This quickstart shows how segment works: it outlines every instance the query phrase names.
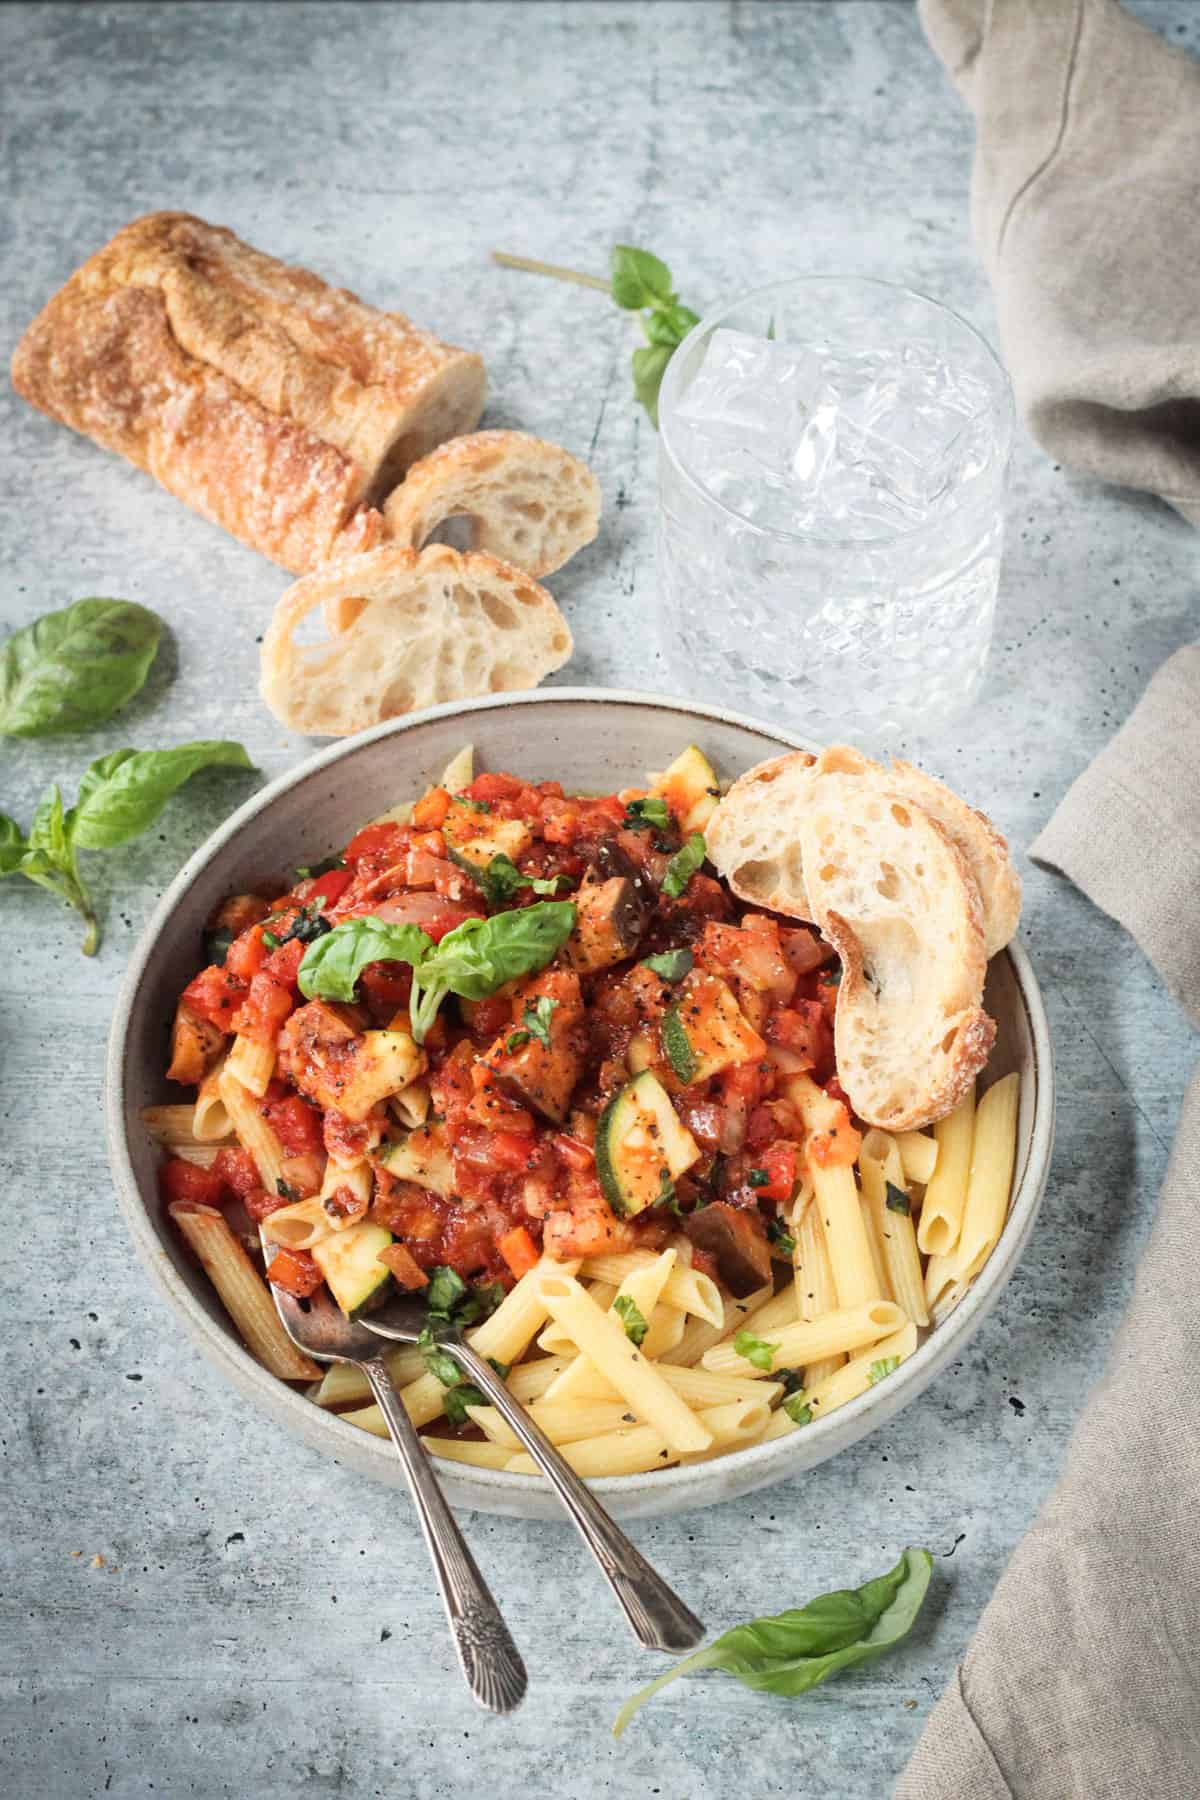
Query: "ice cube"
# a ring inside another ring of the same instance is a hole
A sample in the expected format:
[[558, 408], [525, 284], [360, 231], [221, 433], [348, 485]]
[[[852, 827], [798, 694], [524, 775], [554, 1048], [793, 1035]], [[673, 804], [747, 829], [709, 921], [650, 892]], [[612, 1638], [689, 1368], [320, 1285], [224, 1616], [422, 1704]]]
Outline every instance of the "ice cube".
[[812, 348], [791, 346], [728, 328], [718, 328], [708, 340], [704, 360], [679, 403], [678, 416], [689, 440], [702, 439], [730, 450], [748, 450], [776, 472], [786, 473], [790, 447], [805, 419], [809, 401], [821, 384], [820, 365]]

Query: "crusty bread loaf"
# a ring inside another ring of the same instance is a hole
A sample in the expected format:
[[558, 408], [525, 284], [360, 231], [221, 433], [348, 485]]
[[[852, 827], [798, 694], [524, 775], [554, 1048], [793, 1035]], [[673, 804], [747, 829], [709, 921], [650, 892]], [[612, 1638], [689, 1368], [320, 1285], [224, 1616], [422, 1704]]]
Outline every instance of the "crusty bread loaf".
[[748, 902], [810, 921], [816, 917], [806, 889], [801, 834], [803, 821], [820, 796], [823, 780], [830, 775], [854, 776], [884, 790], [908, 796], [941, 826], [964, 855], [982, 897], [985, 955], [992, 956], [1013, 937], [1019, 918], [1022, 888], [1004, 839], [984, 814], [969, 807], [943, 783], [899, 760], [886, 768], [849, 746], [833, 745], [815, 757], [799, 751], [765, 762], [739, 778], [719, 805], [705, 832], [709, 856], [735, 893]]
[[[386, 545], [298, 580], [280, 599], [262, 646], [262, 696], [274, 714], [295, 731], [342, 736], [420, 707], [502, 691], [531, 688], [566, 661], [572, 650], [571, 632], [551, 596], [525, 573], [490, 556], [433, 545], [420, 552]], [[347, 625], [323, 643], [298, 645], [294, 635], [307, 614], [336, 600], [352, 601]]]
[[964, 1096], [987, 1059], [996, 1029], [980, 1005], [986, 966], [979, 891], [964, 856], [941, 826], [907, 796], [847, 775], [830, 774], [821, 780], [800, 828], [807, 892], [819, 929], [838, 951], [843, 967], [834, 1022], [838, 1077], [859, 1117], [890, 1132], [918, 1128], [946, 1115]]
[[449, 518], [465, 517], [469, 530], [467, 548], [491, 554], [539, 578], [553, 572], [597, 535], [600, 507], [600, 486], [588, 466], [552, 443], [514, 430], [487, 430], [455, 438], [439, 446], [411, 468], [402, 484], [392, 492], [384, 509], [387, 536], [394, 541], [419, 550]]
[[442, 343], [399, 314], [378, 310], [311, 274], [256, 251], [228, 231], [186, 214], [161, 211], [133, 221], [79, 268], [27, 329], [12, 359], [13, 385], [28, 402], [146, 470], [173, 494], [292, 572], [371, 547], [385, 535], [380, 506], [408, 466], [449, 435], [473, 429], [482, 409], [486, 383], [481, 358]]

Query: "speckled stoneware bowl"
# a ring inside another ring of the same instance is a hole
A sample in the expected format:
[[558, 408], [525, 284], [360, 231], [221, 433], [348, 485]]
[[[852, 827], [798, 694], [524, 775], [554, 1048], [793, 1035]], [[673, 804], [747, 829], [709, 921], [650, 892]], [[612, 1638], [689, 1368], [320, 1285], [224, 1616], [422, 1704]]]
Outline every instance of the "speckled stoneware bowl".
[[[164, 1218], [155, 1185], [159, 1154], [139, 1123], [142, 1107], [180, 1096], [164, 1081], [169, 1029], [178, 993], [200, 962], [203, 925], [219, 899], [270, 872], [335, 851], [371, 816], [420, 791], [465, 741], [475, 744], [479, 766], [561, 780], [569, 790], [600, 792], [634, 784], [692, 740], [701, 744], [724, 781], [783, 749], [812, 747], [728, 712], [659, 697], [618, 691], [557, 689], [431, 709], [336, 745], [257, 793], [192, 858], [164, 897], [134, 954], [114, 1017], [107, 1073], [107, 1122], [118, 1197], [141, 1256], [183, 1325], [244, 1397], [314, 1446], [369, 1475], [402, 1486], [400, 1467], [391, 1445], [338, 1420], [267, 1374], [239, 1344], [210, 1286]], [[898, 1413], [961, 1351], [1003, 1291], [1034, 1224], [1049, 1166], [1054, 1110], [1051, 1048], [1039, 989], [1024, 952], [1016, 944], [992, 961], [985, 1000], [1000, 1029], [987, 1080], [1016, 1068], [1021, 1082], [1015, 1191], [1004, 1235], [971, 1293], [887, 1383], [795, 1434], [700, 1465], [597, 1481], [595, 1485], [614, 1514], [625, 1518], [677, 1512], [745, 1494], [821, 1463]], [[438, 1468], [455, 1504], [496, 1513], [546, 1519], [562, 1516], [539, 1478], [442, 1462]], [[261, 1426], [250, 1409], [237, 1406], [235, 1426], [254, 1455]]]

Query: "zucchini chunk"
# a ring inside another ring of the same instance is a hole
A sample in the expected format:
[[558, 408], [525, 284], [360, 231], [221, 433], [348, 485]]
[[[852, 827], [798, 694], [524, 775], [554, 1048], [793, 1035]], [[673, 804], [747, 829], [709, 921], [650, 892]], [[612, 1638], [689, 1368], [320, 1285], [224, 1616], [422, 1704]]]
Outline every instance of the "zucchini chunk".
[[598, 1122], [595, 1143], [596, 1168], [603, 1195], [618, 1216], [634, 1216], [667, 1196], [674, 1180], [701, 1158], [700, 1149], [675, 1112], [667, 1092], [652, 1071], [645, 1070], [623, 1086], [606, 1107]]
[[532, 842], [532, 831], [522, 821], [495, 816], [458, 797], [453, 797], [441, 830], [447, 845], [456, 856], [477, 867], [486, 867], [497, 854], [504, 854], [514, 861], [527, 850]]
[[393, 1242], [392, 1234], [374, 1223], [363, 1221], [312, 1246], [311, 1253], [322, 1273], [336, 1302], [346, 1316], [351, 1319], [385, 1294], [393, 1279], [389, 1270], [377, 1260], [379, 1252]]
[[724, 1070], [766, 1055], [766, 1043], [743, 1016], [729, 987], [717, 977], [695, 974], [689, 976], [676, 1002], [667, 1011], [660, 1026], [663, 1048], [673, 1070], [685, 1084], [700, 1081]]
[[390, 1176], [412, 1182], [445, 1198], [449, 1198], [455, 1191], [452, 1161], [443, 1141], [440, 1130], [435, 1127], [426, 1126], [409, 1132], [405, 1139], [382, 1146], [376, 1159]]
[[704, 830], [719, 801], [719, 783], [711, 765], [696, 745], [689, 745], [662, 774], [656, 778], [651, 791], [667, 800], [669, 809], [679, 821], [685, 835]]

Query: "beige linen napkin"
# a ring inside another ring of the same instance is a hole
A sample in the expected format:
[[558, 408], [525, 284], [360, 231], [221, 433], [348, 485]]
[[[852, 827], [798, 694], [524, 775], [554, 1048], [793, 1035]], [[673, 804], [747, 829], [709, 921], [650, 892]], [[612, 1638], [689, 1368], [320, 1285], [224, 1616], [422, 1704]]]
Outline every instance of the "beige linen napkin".
[[[896, 1800], [1196, 1800], [1200, 1793], [1200, 1209], [1200, 1081], [1188, 1093], [1151, 1237], [1108, 1366], [1074, 1434], [1062, 1480], [1002, 1577], [954, 1682], [939, 1701], [896, 1792]], [[1123, 731], [1076, 783], [1031, 853], [1064, 873], [1130, 929], [1200, 1025], [1200, 644], [1178, 651], [1158, 673]]]
[[972, 190], [972, 224], [993, 283], [1003, 345], [1019, 402], [1034, 435], [1057, 459], [1108, 481], [1154, 492], [1200, 524], [1200, 66], [1108, 0], [920, 0], [926, 34], [976, 115], [977, 147]]

